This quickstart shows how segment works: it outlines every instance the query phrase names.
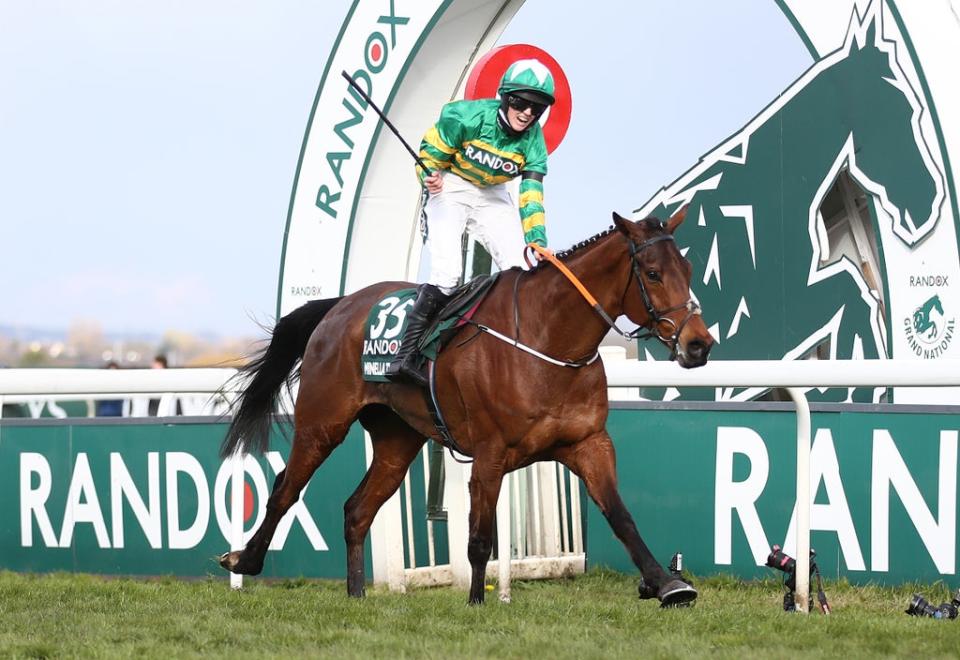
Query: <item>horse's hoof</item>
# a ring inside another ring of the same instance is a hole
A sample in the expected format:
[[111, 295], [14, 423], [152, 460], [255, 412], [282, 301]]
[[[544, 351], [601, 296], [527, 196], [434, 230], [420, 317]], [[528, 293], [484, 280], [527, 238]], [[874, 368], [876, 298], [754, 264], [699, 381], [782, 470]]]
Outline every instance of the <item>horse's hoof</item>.
[[219, 558], [219, 562], [222, 567], [227, 570], [233, 572], [239, 561], [239, 556], [240, 554], [237, 550], [232, 552], [224, 552]]
[[697, 590], [688, 584], [680, 580], [675, 579], [668, 582], [659, 589], [657, 596], [661, 603], [661, 608], [678, 607], [685, 607], [691, 605], [698, 595]]
[[242, 551], [233, 551], [222, 554], [219, 559], [220, 566], [233, 573], [253, 576], [259, 575], [262, 570], [262, 562], [258, 565], [251, 565], [249, 562], [243, 563]]
[[657, 591], [642, 578], [641, 579], [638, 586], [639, 599], [651, 599], [657, 597]]

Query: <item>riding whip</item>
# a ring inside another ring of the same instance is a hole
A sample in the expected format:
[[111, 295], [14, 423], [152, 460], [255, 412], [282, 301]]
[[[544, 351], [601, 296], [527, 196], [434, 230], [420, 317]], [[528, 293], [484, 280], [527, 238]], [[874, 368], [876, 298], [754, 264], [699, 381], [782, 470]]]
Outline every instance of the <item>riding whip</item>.
[[368, 104], [376, 112], [386, 125], [395, 135], [425, 173], [430, 173], [431, 171], [413, 149], [409, 145], [401, 135], [398, 130], [386, 116], [384, 112], [380, 109], [368, 95], [344, 69], [341, 74], [349, 83], [363, 98]]

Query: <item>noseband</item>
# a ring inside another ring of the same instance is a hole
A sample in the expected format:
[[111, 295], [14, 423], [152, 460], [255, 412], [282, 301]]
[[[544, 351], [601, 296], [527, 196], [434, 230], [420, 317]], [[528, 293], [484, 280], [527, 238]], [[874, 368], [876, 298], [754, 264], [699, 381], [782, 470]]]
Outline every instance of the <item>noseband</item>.
[[[659, 242], [675, 240], [672, 234], [666, 234], [645, 240], [638, 244], [632, 239], [628, 237], [632, 272], [637, 283], [643, 304], [650, 319], [646, 327], [642, 326], [631, 332], [625, 333], [611, 323], [611, 325], [619, 334], [629, 339], [645, 339], [656, 338], [670, 348], [670, 360], [676, 359], [679, 343], [679, 338], [684, 328], [692, 317], [701, 313], [700, 306], [690, 297], [686, 302], [664, 309], [658, 310], [653, 303], [642, 278], [637, 257], [643, 250]], [[666, 315], [684, 309], [688, 310], [682, 321], [678, 324]], [[660, 328], [663, 323], [668, 323], [673, 330], [668, 336], [661, 332]]]

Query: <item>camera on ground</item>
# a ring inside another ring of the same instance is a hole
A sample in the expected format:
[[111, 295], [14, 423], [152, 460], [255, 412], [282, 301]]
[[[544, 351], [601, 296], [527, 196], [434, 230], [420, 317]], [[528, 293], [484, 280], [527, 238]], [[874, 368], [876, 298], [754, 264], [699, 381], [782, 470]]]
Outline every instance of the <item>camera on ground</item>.
[[960, 610], [960, 588], [953, 596], [950, 602], [945, 602], [935, 607], [920, 594], [915, 593], [906, 611], [907, 615], [922, 617], [928, 617], [936, 619], [956, 619]]

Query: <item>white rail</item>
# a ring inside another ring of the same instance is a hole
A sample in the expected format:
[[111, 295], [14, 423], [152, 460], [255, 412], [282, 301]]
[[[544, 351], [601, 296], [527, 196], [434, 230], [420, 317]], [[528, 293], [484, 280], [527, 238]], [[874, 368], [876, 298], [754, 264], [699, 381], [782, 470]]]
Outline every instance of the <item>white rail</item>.
[[176, 415], [178, 407], [183, 415], [219, 415], [225, 412], [234, 392], [225, 390], [236, 369], [200, 369], [126, 369], [122, 370], [90, 369], [0, 369], [0, 404], [26, 404], [32, 417], [40, 417], [45, 407], [52, 417], [63, 417], [67, 415], [58, 405], [67, 402], [83, 402], [87, 404], [88, 416], [94, 416], [94, 401], [118, 399], [122, 401], [122, 417], [144, 417], [150, 415], [151, 398], [155, 399], [156, 416]]
[[155, 393], [172, 392], [207, 393], [217, 392], [236, 373], [236, 369], [216, 368], [190, 369], [0, 369], [0, 395], [66, 395]]
[[804, 390], [819, 387], [921, 387], [960, 386], [960, 360], [942, 360], [920, 361], [909, 360], [781, 361], [715, 361], [697, 369], [685, 370], [671, 362], [613, 360], [605, 363], [609, 387], [759, 387], [786, 388], [797, 407], [797, 500], [796, 603], [798, 611], [806, 612], [808, 608], [809, 585], [810, 509], [810, 412]]

